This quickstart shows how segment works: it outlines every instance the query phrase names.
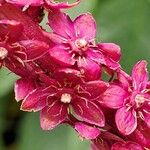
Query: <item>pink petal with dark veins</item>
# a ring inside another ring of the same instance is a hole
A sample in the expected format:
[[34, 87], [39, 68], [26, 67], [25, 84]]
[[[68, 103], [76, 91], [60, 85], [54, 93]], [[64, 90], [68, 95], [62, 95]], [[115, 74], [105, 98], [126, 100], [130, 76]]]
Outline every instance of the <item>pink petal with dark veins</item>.
[[49, 106], [46, 107], [41, 111], [40, 116], [40, 120], [41, 128], [44, 130], [51, 130], [60, 124], [64, 121], [65, 121], [65, 120], [67, 116], [67, 105], [62, 104], [58, 101], [57, 100], [55, 101], [51, 100], [49, 103]]
[[80, 122], [77, 122], [75, 125], [75, 130], [77, 130], [77, 131], [80, 135], [82, 137], [89, 140], [90, 139], [94, 139], [99, 136], [100, 132], [100, 130], [98, 128], [90, 126]]
[[26, 96], [27, 94], [28, 96], [29, 92], [31, 92], [35, 87], [34, 82], [30, 81], [32, 80], [26, 79], [20, 79], [16, 81], [14, 89], [15, 91], [15, 99], [18, 101], [23, 100]]
[[50, 49], [49, 50], [50, 57], [57, 63], [62, 66], [66, 66], [65, 67], [74, 65], [75, 64], [75, 60], [71, 57], [71, 54], [70, 54], [64, 49], [67, 48], [61, 45], [58, 45]]
[[130, 134], [136, 129], [137, 125], [137, 121], [136, 112], [133, 110], [127, 110], [127, 108], [123, 107], [119, 109], [118, 109], [116, 113], [115, 119], [117, 127], [120, 132], [125, 135], [129, 135]]
[[103, 93], [101, 98], [102, 102], [102, 104], [103, 104], [108, 107], [111, 108], [116, 109], [122, 107], [123, 107], [123, 105], [128, 95], [128, 94], [122, 87], [115, 85], [110, 85], [110, 87]]
[[96, 33], [96, 23], [93, 17], [90, 13], [85, 13], [87, 14], [83, 14], [77, 17], [74, 22], [74, 26], [76, 34], [78, 38], [82, 38], [88, 41], [93, 40], [95, 39]]
[[82, 121], [84, 121], [91, 124], [96, 125], [100, 127], [103, 127], [105, 124], [105, 118], [103, 113], [97, 105], [93, 102], [81, 97], [82, 98], [78, 97], [77, 98], [73, 100], [72, 105], [73, 109], [75, 113], [81, 120]]
[[141, 61], [140, 61], [134, 66], [132, 70], [132, 74], [133, 84], [134, 90], [140, 90], [140, 91], [146, 88], [146, 87], [148, 80], [148, 75], [147, 66], [147, 62], [143, 60]]

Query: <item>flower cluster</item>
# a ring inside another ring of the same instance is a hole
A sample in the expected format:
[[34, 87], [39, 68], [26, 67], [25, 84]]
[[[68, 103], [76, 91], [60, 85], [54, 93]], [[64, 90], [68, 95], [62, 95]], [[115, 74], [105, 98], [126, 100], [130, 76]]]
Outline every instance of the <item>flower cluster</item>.
[[[91, 141], [91, 146], [92, 150], [145, 150], [150, 149], [150, 82], [148, 81], [147, 62], [143, 60], [138, 62], [133, 68], [131, 76], [123, 71], [119, 63], [121, 56], [121, 51], [119, 46], [113, 43], [95, 43], [96, 31], [96, 22], [90, 13], [82, 14], [73, 20], [65, 13], [61, 10], [75, 6], [80, 2], [78, 0], [72, 4], [65, 2], [56, 3], [54, 0], [0, 0], [0, 66], [6, 67], [21, 78], [15, 82], [15, 97], [18, 102], [21, 102], [21, 110], [30, 112], [32, 111], [40, 113], [40, 123], [43, 130], [51, 130], [61, 124], [67, 124], [77, 131], [80, 136]], [[43, 13], [44, 9], [48, 14], [48, 24], [52, 31], [48, 32], [39, 25], [43, 18]], [[102, 78], [104, 74], [110, 79], [107, 81]]]

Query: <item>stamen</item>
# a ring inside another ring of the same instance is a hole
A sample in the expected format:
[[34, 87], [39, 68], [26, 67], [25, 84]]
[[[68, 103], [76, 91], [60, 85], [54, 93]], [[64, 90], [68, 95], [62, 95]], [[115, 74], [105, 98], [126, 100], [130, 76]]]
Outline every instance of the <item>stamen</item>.
[[135, 98], [135, 101], [139, 104], [141, 104], [145, 102], [145, 98], [141, 95], [137, 94]]
[[70, 94], [66, 93], [65, 93], [63, 94], [62, 94], [61, 98], [61, 102], [66, 103], [70, 103], [72, 98]]
[[0, 59], [2, 59], [2, 60], [6, 58], [8, 54], [7, 48], [6, 50], [4, 47], [0, 47]]
[[78, 39], [75, 41], [75, 45], [79, 48], [85, 48], [87, 46], [88, 42], [84, 39]]

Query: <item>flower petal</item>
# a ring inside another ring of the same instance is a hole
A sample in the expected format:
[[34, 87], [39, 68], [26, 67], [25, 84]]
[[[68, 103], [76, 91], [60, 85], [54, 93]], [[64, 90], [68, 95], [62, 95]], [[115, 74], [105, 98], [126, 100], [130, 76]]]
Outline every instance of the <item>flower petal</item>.
[[66, 51], [64, 46], [60, 45], [59, 45], [57, 46], [56, 46], [49, 50], [50, 57], [57, 63], [62, 66], [70, 66], [74, 65], [75, 61], [71, 56], [69, 53], [69, 52]]
[[133, 86], [135, 90], [140, 90], [140, 91], [146, 88], [146, 85], [148, 81], [148, 77], [147, 66], [147, 62], [143, 60], [141, 61], [139, 61], [133, 68], [132, 72]]
[[38, 23], [42, 22], [43, 19], [45, 14], [44, 15], [44, 11], [43, 7], [37, 6], [39, 7], [31, 6], [26, 10], [24, 11], [34, 22]]
[[113, 60], [117, 62], [120, 60], [121, 54], [121, 50], [119, 46], [113, 43], [101, 43], [97, 45], [99, 46], [98, 47], [102, 50], [104, 54], [108, 56]]
[[93, 61], [89, 59], [83, 58], [82, 58], [78, 60], [78, 66], [80, 69], [82, 74], [84, 74], [87, 78], [87, 80], [95, 80], [100, 78], [101, 70], [101, 66], [100, 66]]
[[90, 126], [87, 125], [83, 123], [79, 122], [78, 121], [75, 125], [75, 130], [77, 130], [77, 131], [80, 135], [82, 137], [89, 140], [90, 139], [94, 139], [99, 136], [100, 132], [101, 131], [97, 128]]
[[48, 53], [49, 46], [50, 45], [48, 45], [44, 42], [36, 40], [25, 40], [18, 42], [23, 46], [24, 46], [26, 54], [27, 54], [27, 58], [28, 62], [30, 60], [34, 60], [39, 58], [45, 54], [47, 51]]
[[41, 111], [40, 116], [40, 123], [43, 130], [51, 130], [57, 126], [65, 120], [67, 116], [67, 106], [63, 104], [62, 104], [58, 101], [53, 101], [52, 99], [50, 103], [49, 101], [49, 106], [46, 107]]
[[8, 36], [10, 41], [16, 41], [21, 35], [23, 30], [23, 26], [22, 25], [19, 21], [12, 20], [2, 19], [4, 20], [0, 20], [0, 32], [1, 30], [0, 35], [0, 37], [4, 38], [4, 37]]
[[48, 16], [49, 22], [49, 24], [53, 31], [58, 34], [68, 39], [68, 38], [75, 37], [74, 32], [73, 22], [71, 20], [69, 16], [64, 13], [63, 13], [59, 11], [53, 10], [54, 11], [50, 11]]
[[138, 125], [136, 130], [130, 135], [128, 137], [133, 141], [138, 143], [144, 147], [150, 149], [150, 138], [149, 137], [150, 133], [150, 129], [145, 122], [141, 119], [138, 120]]
[[119, 83], [124, 89], [128, 90], [129, 87], [131, 83], [132, 79], [131, 78], [127, 73], [120, 69], [120, 70], [117, 71], [117, 76]]
[[93, 40], [94, 40], [94, 39], [96, 35], [96, 23], [93, 17], [90, 13], [85, 13], [87, 14], [83, 14], [77, 17], [74, 22], [74, 26], [76, 34], [78, 38], [83, 38], [88, 41]]
[[125, 135], [129, 135], [130, 134], [136, 129], [137, 125], [137, 121], [136, 112], [133, 110], [128, 110], [124, 107], [120, 108], [119, 110], [117, 110], [115, 118], [117, 127], [120, 132]]
[[98, 64], [106, 64], [105, 58], [103, 54], [98, 50], [97, 50], [90, 48], [85, 52], [85, 53], [88, 58], [89, 58]]
[[80, 0], [76, 0], [76, 2], [75, 2], [71, 4], [70, 4], [67, 2], [56, 2], [53, 0], [45, 0], [45, 2], [48, 6], [50, 8], [57, 9], [70, 8], [75, 6], [79, 4], [80, 2]]
[[68, 40], [63, 37], [59, 35], [52, 32], [47, 32], [43, 31], [44, 36], [45, 36], [51, 41], [56, 44], [62, 44], [66, 42], [68, 42], [66, 41]]
[[28, 96], [29, 92], [31, 92], [35, 87], [34, 83], [30, 80], [28, 79], [20, 79], [16, 81], [14, 91], [15, 89], [15, 97], [16, 101], [18, 101], [23, 100], [26, 96], [27, 94]]
[[[43, 41], [47, 41], [47, 40], [42, 33], [42, 31], [40, 27], [39, 29], [39, 25], [33, 21], [32, 20], [32, 19], [22, 12], [20, 9], [13, 5], [8, 3], [3, 4], [0, 8], [0, 20], [3, 19], [14, 20], [18, 22], [20, 22], [23, 27], [23, 31], [21, 36], [18, 38], [21, 40], [25, 39], [29, 39]], [[17, 32], [16, 30], [16, 33], [14, 34], [19, 34], [18, 30], [17, 29], [16, 27]]]
[[4, 2], [5, 4], [5, 0], [0, 0], [0, 5], [1, 7]]
[[65, 86], [67, 83], [71, 85], [71, 87], [74, 87], [79, 84], [83, 82], [82, 80], [80, 71], [74, 69], [66, 68], [64, 69], [58, 69], [54, 72], [53, 77], [63, 85]]
[[146, 111], [145, 109], [145, 112], [143, 111], [144, 120], [148, 127], [150, 128], [150, 110]]
[[102, 127], [105, 125], [105, 118], [103, 113], [100, 109], [95, 103], [88, 100], [84, 98], [77, 97], [72, 103], [73, 110], [74, 110], [76, 115], [82, 120], [80, 121], [84, 121], [88, 123]]
[[101, 139], [101, 135], [100, 138], [93, 140], [92, 141], [91, 146], [91, 150], [110, 150], [111, 148], [111, 146], [109, 142], [107, 141], [109, 140]]
[[23, 101], [21, 106], [21, 110], [26, 111], [30, 111], [28, 112], [34, 111], [34, 112], [38, 111], [42, 109], [46, 106], [47, 102], [47, 97], [52, 93], [49, 93], [42, 88], [40, 89], [38, 89], [34, 90], [27, 95]]
[[82, 85], [82, 84], [78, 87], [77, 88], [77, 92], [81, 93], [80, 94], [80, 96], [85, 97], [88, 99], [95, 99], [99, 97], [109, 86], [109, 84], [103, 81], [97, 80], [93, 81], [87, 82]]
[[128, 142], [116, 142], [116, 143], [112, 145], [111, 150], [144, 150], [139, 144], [131, 141], [126, 141]]
[[6, 0], [6, 2], [18, 5], [23, 6], [31, 6], [29, 5], [34, 6], [39, 6], [43, 4], [43, 0]]
[[124, 89], [119, 86], [115, 85], [110, 85], [110, 86], [102, 95], [102, 99], [101, 97], [102, 103], [103, 104], [108, 107], [111, 108], [116, 109], [122, 107], [128, 95], [128, 94]]
[[117, 62], [108, 57], [105, 57], [105, 62], [107, 63], [103, 64], [107, 66], [105, 67], [109, 67], [107, 68], [114, 70], [120, 69], [120, 64]]

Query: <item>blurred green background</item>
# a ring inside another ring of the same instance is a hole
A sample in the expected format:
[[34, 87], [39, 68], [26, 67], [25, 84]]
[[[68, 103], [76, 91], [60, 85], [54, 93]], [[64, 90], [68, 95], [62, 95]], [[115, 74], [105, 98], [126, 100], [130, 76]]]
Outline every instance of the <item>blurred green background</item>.
[[[149, 42], [150, 38], [150, 0], [82, 0], [81, 4], [74, 8], [67, 11], [71, 16], [73, 18], [83, 12], [91, 12], [94, 16], [97, 22], [97, 41], [108, 42], [112, 42], [116, 43], [120, 45], [122, 49], [122, 59], [121, 63], [123, 68], [129, 73], [130, 73], [132, 67], [137, 61], [141, 59], [145, 59], [150, 63], [150, 46]], [[79, 140], [78, 136], [70, 127], [64, 126], [58, 128], [50, 132], [45, 132], [40, 129], [38, 113], [28, 113], [19, 111], [19, 104], [16, 103], [14, 99], [13, 84], [17, 77], [6, 69], [2, 69], [0, 72], [0, 150], [65, 150], [87, 150], [89, 145], [88, 141], [83, 141]], [[5, 143], [4, 140], [9, 139], [10, 143]], [[11, 146], [5, 146], [9, 144]]]

